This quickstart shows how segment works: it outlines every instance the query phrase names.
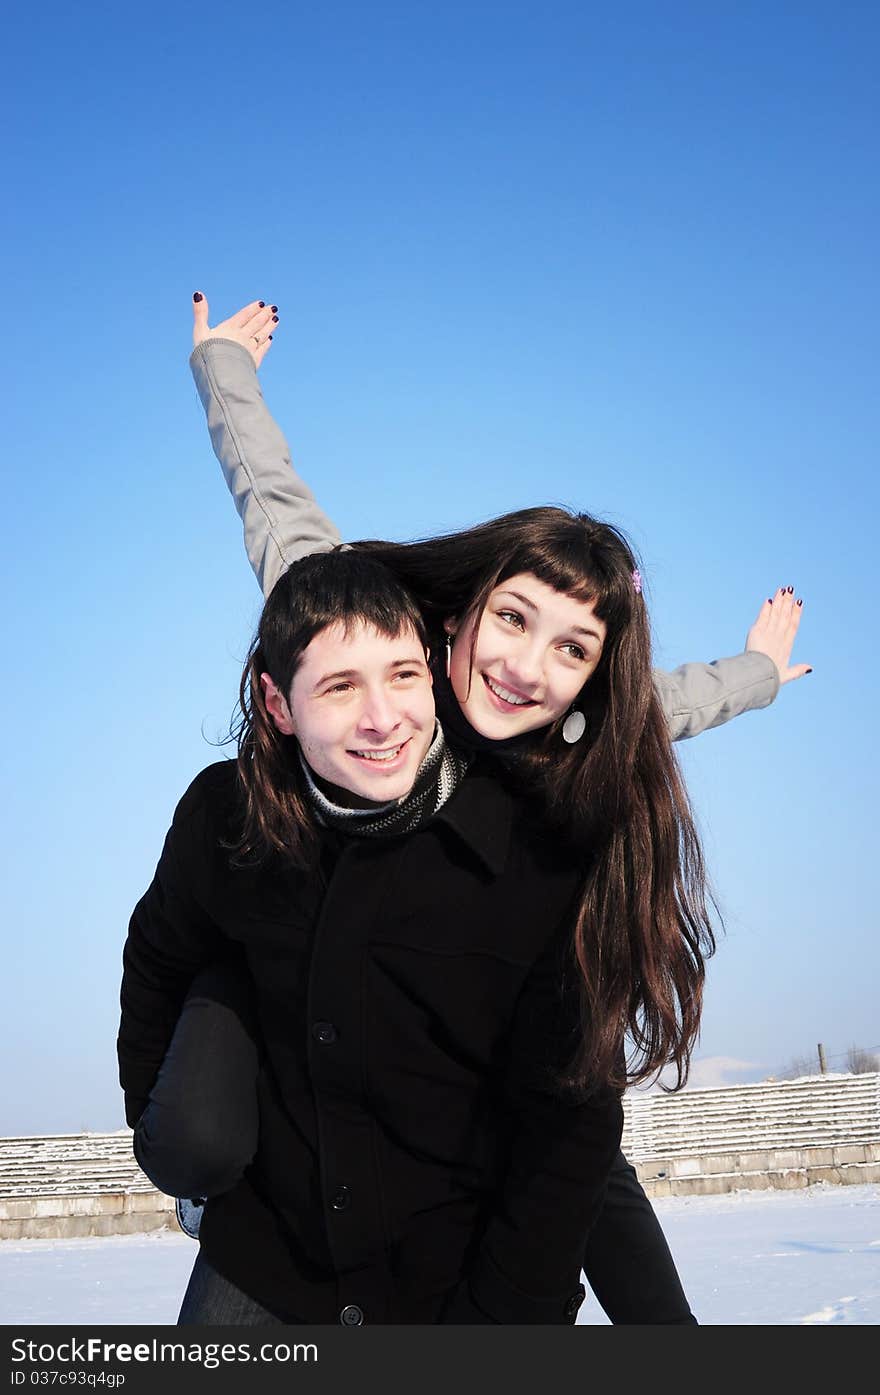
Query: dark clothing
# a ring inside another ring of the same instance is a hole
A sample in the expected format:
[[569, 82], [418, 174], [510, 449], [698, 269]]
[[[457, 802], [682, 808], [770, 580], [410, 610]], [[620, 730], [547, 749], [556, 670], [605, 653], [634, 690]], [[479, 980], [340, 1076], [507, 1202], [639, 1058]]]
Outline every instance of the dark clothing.
[[262, 1326], [276, 1324], [278, 1319], [214, 1270], [208, 1263], [200, 1251], [197, 1256], [183, 1300], [178, 1319], [178, 1325]]
[[356, 1309], [366, 1322], [574, 1322], [581, 1293], [578, 1277], [586, 1236], [621, 1135], [622, 1112], [618, 1095], [599, 1090], [586, 1099], [557, 1089], [556, 1074], [574, 1049], [580, 1004], [567, 954], [578, 870], [482, 757], [453, 797], [426, 827], [406, 836], [369, 842], [324, 835], [323, 877], [279, 866], [232, 870], [224, 844], [238, 832], [235, 766], [224, 762], [201, 773], [178, 806], [153, 883], [133, 913], [125, 953], [119, 1057], [129, 1123], [137, 1123], [156, 1079], [192, 976], [232, 942], [240, 945], [255, 984], [258, 1022], [266, 1057], [259, 1078], [260, 1137], [257, 1155], [240, 1183], [207, 1205], [200, 1236], [205, 1258], [224, 1277], [284, 1321], [335, 1322]]
[[[139, 1165], [161, 1191], [180, 1197], [214, 1196], [233, 1187], [256, 1155], [259, 1133], [257, 1099], [260, 1050], [253, 991], [245, 966], [230, 959], [202, 971], [193, 982], [149, 1102], [134, 1130], [134, 1149]], [[664, 1234], [634, 1169], [619, 1151], [609, 1174], [602, 1209], [590, 1233], [582, 1263], [586, 1279], [610, 1320], [616, 1324], [656, 1324], [691, 1325], [695, 1323]]]
[[602, 1209], [587, 1241], [582, 1267], [589, 1284], [610, 1321], [617, 1325], [695, 1325], [697, 1320], [692, 1314], [671, 1253], [656, 1215], [634, 1169], [620, 1151], [610, 1171]]
[[243, 955], [229, 955], [200, 972], [193, 981], [147, 1104], [133, 1128], [133, 1150], [140, 1168], [159, 1190], [174, 1197], [191, 1198], [216, 1195], [232, 1189], [256, 1155], [259, 1133], [257, 1081], [261, 1055], [253, 990]]

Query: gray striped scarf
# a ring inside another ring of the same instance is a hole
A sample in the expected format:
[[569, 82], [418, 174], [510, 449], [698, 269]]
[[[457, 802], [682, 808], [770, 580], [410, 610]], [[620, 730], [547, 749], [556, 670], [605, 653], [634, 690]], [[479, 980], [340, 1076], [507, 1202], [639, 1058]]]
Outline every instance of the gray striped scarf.
[[466, 773], [470, 760], [467, 755], [448, 746], [439, 722], [437, 721], [434, 739], [419, 768], [412, 788], [403, 798], [365, 810], [341, 806], [332, 802], [318, 787], [311, 771], [300, 753], [300, 761], [306, 777], [311, 802], [321, 823], [347, 833], [362, 836], [392, 836], [414, 831], [426, 823], [449, 799]]

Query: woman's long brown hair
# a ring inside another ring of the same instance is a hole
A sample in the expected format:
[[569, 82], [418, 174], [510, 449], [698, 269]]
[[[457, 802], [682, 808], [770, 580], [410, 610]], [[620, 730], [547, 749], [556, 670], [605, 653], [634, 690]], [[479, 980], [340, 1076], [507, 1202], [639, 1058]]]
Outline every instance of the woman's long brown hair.
[[516, 765], [528, 788], [541, 796], [546, 815], [582, 861], [583, 876], [571, 947], [582, 981], [583, 1037], [571, 1067], [572, 1081], [622, 1084], [646, 1081], [671, 1065], [677, 1089], [685, 1083], [700, 1024], [706, 960], [715, 949], [703, 855], [689, 803], [652, 677], [650, 628], [632, 549], [620, 531], [590, 516], [546, 506], [519, 511], [460, 532], [408, 544], [367, 541], [354, 545], [388, 566], [417, 600], [426, 618], [429, 641], [439, 640], [445, 618], [480, 618], [492, 589], [513, 575], [527, 572], [572, 598], [593, 602], [607, 629], [601, 660], [576, 701], [588, 720], [581, 741], [567, 746], [560, 737], [564, 717], [536, 735]]

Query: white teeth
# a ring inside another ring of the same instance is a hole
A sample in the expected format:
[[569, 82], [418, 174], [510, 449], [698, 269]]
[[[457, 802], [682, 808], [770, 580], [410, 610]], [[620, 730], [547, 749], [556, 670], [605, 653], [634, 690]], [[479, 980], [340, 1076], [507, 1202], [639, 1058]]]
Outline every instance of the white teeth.
[[399, 753], [403, 746], [399, 746], [390, 750], [382, 751], [359, 751], [354, 753], [360, 758], [368, 760], [380, 762], [393, 760]]
[[486, 675], [486, 681], [488, 685], [493, 692], [504, 700], [514, 705], [529, 705], [531, 700], [516, 695], [502, 687]]

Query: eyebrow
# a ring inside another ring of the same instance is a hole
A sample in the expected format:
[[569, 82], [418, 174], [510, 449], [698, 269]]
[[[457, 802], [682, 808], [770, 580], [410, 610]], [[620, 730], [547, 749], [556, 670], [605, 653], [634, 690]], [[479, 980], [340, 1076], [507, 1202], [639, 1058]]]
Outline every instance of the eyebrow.
[[[356, 669], [347, 669], [326, 674], [316, 681], [313, 688], [313, 692], [330, 681], [351, 680], [360, 677], [360, 671]], [[386, 671], [391, 672], [402, 667], [419, 666], [426, 669], [427, 665], [424, 656], [420, 656], [410, 658], [402, 658], [392, 661], [387, 667]]]
[[[512, 596], [527, 608], [535, 612], [539, 611], [537, 605], [527, 597], [517, 592], [508, 589], [500, 594]], [[565, 627], [568, 632], [574, 634], [580, 634], [597, 640], [601, 642], [601, 636], [597, 631], [588, 629], [577, 625]]]

